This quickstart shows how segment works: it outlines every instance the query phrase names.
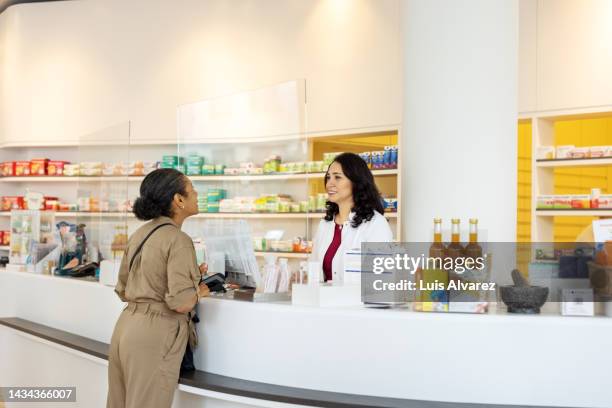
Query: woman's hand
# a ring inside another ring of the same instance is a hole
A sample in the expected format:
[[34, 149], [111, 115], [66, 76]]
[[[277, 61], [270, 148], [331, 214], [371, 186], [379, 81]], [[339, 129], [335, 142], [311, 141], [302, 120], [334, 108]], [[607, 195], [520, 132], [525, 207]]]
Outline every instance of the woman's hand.
[[198, 296], [201, 297], [206, 297], [210, 295], [210, 291], [207, 285], [203, 283], [198, 286]]
[[207, 274], [208, 270], [208, 265], [205, 263], [203, 263], [199, 265], [199, 269], [202, 276]]

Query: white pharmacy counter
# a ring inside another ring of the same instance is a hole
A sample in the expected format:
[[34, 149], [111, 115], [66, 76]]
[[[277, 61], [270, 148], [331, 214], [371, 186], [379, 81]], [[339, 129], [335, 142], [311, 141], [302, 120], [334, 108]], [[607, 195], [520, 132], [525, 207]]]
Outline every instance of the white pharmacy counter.
[[[271, 398], [255, 393], [239, 395], [227, 388], [225, 392], [206, 390], [182, 380], [175, 398], [175, 407], [283, 407], [306, 406], [305, 401], [319, 401], [308, 406], [348, 407], [341, 399], [367, 397], [369, 402], [352, 402], [353, 406], [396, 406], [389, 401], [405, 401], [397, 406], [453, 407], [548, 406], [579, 407], [612, 407], [612, 394], [607, 389], [612, 356], [608, 351], [612, 332], [612, 319], [604, 317], [563, 317], [556, 314], [528, 315], [490, 314], [486, 315], [422, 313], [401, 309], [378, 310], [361, 307], [333, 308], [299, 307], [281, 303], [255, 303], [209, 298], [198, 304], [200, 346], [195, 353], [197, 369], [209, 375], [232, 380], [237, 386], [266, 388], [283, 394], [283, 398]], [[109, 341], [115, 322], [123, 306], [110, 287], [93, 282], [23, 273], [0, 271], [0, 317], [20, 319], [100, 342], [102, 350]], [[0, 383], [4, 386], [25, 386], [77, 385], [78, 403], [69, 406], [104, 407], [107, 385], [105, 360], [55, 342], [52, 335], [40, 340], [34, 331], [25, 333], [0, 324]], [[290, 394], [320, 392], [315, 399], [292, 398]]]

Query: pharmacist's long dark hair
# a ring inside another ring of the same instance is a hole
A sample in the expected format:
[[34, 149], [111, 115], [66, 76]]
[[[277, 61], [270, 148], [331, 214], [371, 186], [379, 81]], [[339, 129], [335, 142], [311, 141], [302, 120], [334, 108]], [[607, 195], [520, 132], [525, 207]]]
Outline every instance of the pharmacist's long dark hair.
[[133, 206], [133, 212], [137, 218], [144, 221], [153, 219], [162, 216], [173, 217], [172, 204], [175, 194], [179, 194], [186, 196], [186, 190], [187, 178], [180, 171], [173, 169], [157, 169], [146, 176], [142, 182], [140, 188], [140, 197], [137, 198]]
[[[352, 221], [352, 227], [357, 228], [363, 221], [370, 221], [374, 215], [374, 210], [383, 215], [384, 210], [380, 193], [374, 181], [374, 178], [365, 161], [359, 155], [352, 153], [342, 153], [335, 158], [334, 162], [339, 163], [345, 176], [352, 182], [352, 190], [354, 205], [352, 210], [355, 214]], [[334, 220], [334, 216], [339, 213], [339, 208], [337, 204], [327, 201], [325, 220], [330, 221]], [[329, 167], [324, 178], [325, 186], [329, 178]]]

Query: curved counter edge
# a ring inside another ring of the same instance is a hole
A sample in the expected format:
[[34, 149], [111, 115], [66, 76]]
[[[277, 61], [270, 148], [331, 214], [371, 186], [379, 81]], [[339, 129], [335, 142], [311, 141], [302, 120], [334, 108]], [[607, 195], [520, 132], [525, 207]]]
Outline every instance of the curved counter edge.
[[[456, 403], [374, 397], [288, 387], [239, 379], [197, 370], [180, 376], [179, 383], [185, 386], [219, 393], [252, 399], [297, 405], [333, 408], [378, 408], [383, 407], [396, 408], [410, 408], [414, 407], [435, 408], [449, 408], [453, 407], [474, 408], [495, 408], [512, 407], [507, 405]], [[108, 344], [22, 319], [13, 317], [0, 318], [0, 325], [19, 331], [104, 360], [108, 359]]]

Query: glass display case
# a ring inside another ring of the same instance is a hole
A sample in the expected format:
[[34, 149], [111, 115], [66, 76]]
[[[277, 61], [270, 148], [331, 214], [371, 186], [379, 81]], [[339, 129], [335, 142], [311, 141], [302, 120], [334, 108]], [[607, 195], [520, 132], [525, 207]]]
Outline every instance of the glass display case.
[[11, 242], [9, 252], [9, 261], [11, 264], [24, 265], [30, 262], [35, 252], [34, 247], [38, 244], [51, 244], [54, 240], [53, 236], [54, 222], [54, 213], [37, 210], [13, 210], [11, 213], [10, 225], [11, 237]]

